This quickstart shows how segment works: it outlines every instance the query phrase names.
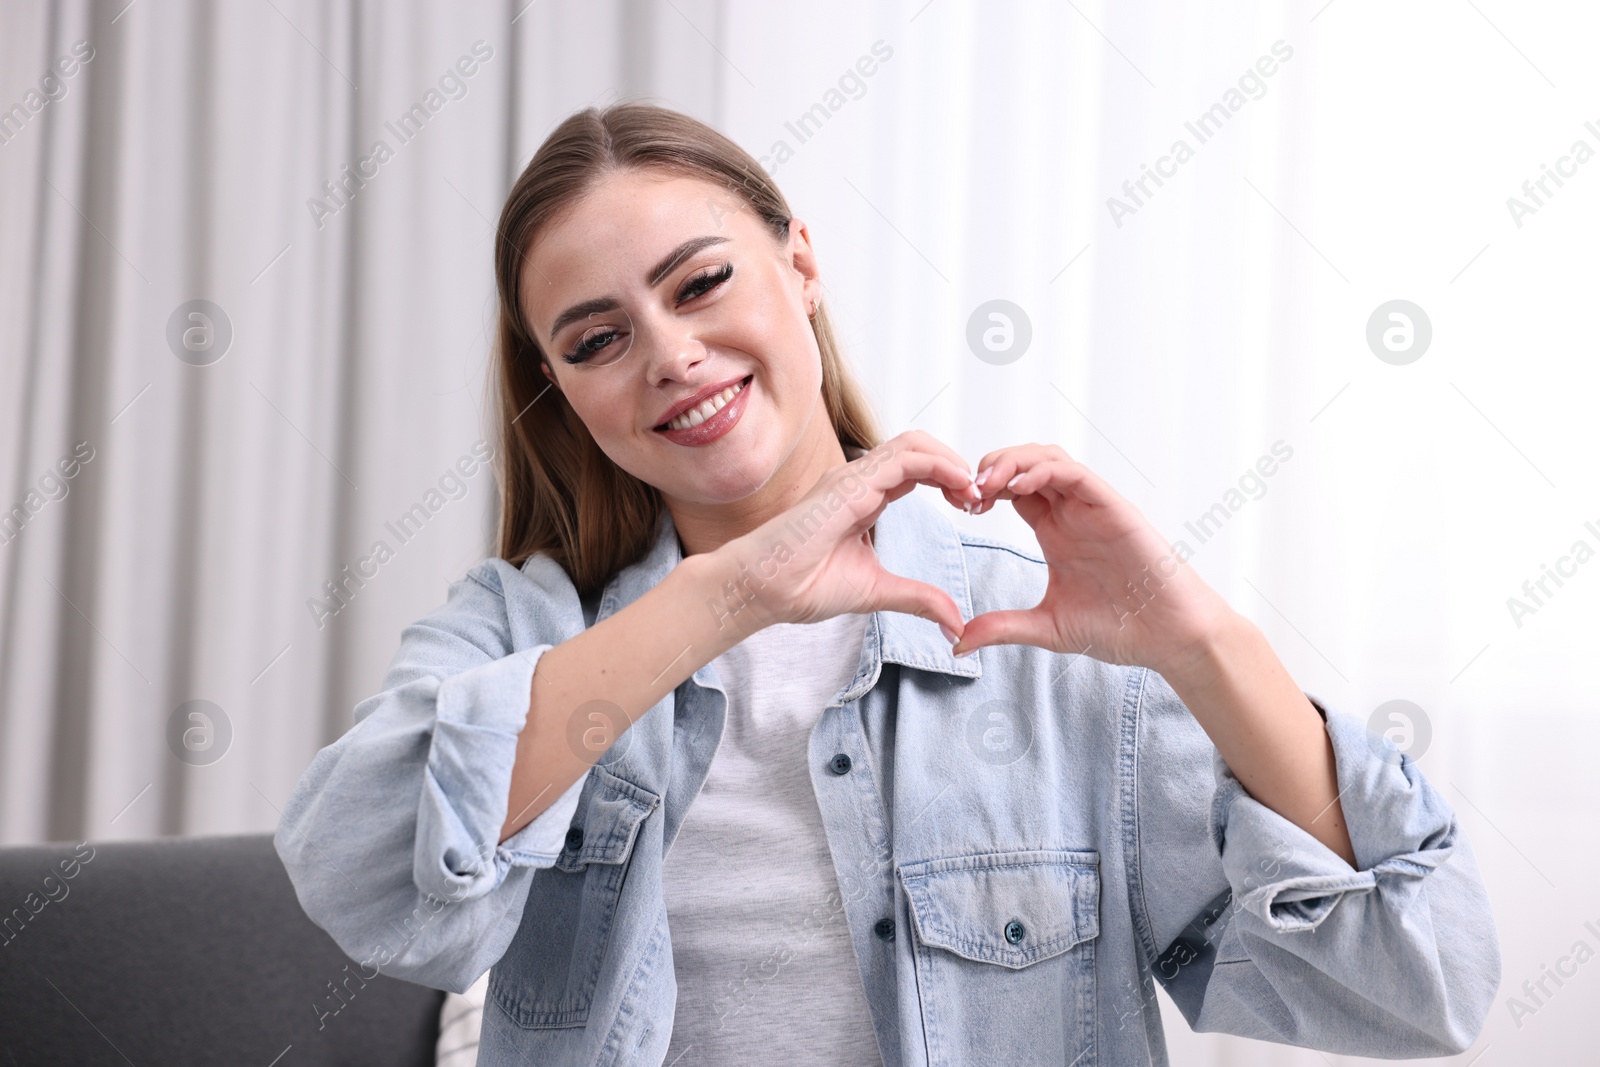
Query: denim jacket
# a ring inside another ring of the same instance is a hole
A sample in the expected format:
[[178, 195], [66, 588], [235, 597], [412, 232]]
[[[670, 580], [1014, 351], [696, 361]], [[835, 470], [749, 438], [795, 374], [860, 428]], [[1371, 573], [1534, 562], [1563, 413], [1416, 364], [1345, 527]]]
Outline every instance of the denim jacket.
[[[854, 677], [821, 713], [808, 741], [811, 773], [885, 1067], [995, 1063], [1081, 1067], [1167, 1063], [1155, 988], [1162, 985], [1193, 1028], [1380, 1058], [1442, 1056], [1468, 1049], [1482, 1026], [1502, 972], [1496, 929], [1474, 854], [1447, 801], [1410, 759], [1354, 719], [1315, 700], [1334, 748], [1341, 802], [1358, 867], [1248, 795], [1160, 674], [1024, 645], [988, 646], [957, 660], [934, 622], [903, 613], [872, 613]], [[381, 691], [356, 705], [354, 727], [316, 756], [289, 799], [274, 841], [305, 911], [363, 969], [458, 993], [490, 971], [480, 1064], [661, 1064], [673, 1025], [676, 984], [661, 878], [663, 861], [720, 743], [727, 698], [710, 663], [638, 719], [597, 765], [521, 831], [498, 843], [533, 671], [541, 653], [633, 602], [681, 561], [681, 546], [666, 514], [653, 548], [589, 601], [543, 553], [520, 568], [489, 558], [453, 586], [446, 603], [406, 629]], [[887, 570], [942, 587], [966, 617], [1039, 602], [1047, 577], [1039, 555], [959, 531], [933, 507], [910, 494], [888, 505], [876, 523], [875, 549]], [[781, 943], [726, 996], [731, 1010], [777, 974], [787, 956]], [[332, 996], [315, 1008], [325, 1024], [344, 1002]]]

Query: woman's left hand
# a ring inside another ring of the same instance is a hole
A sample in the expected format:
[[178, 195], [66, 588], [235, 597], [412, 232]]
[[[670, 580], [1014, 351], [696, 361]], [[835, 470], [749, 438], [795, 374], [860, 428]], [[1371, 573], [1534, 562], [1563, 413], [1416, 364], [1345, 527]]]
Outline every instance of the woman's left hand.
[[978, 465], [983, 500], [969, 510], [983, 514], [999, 500], [1011, 500], [1017, 513], [1033, 528], [1048, 568], [1048, 584], [1042, 600], [1032, 608], [984, 612], [968, 621], [952, 650], [958, 654], [991, 644], [1022, 643], [1065, 653], [1084, 653], [1106, 662], [1157, 669], [1181, 666], [1187, 652], [1197, 654], [1234, 613], [1223, 598], [1204, 583], [1132, 504], [1057, 445], [1026, 444], [990, 452]]

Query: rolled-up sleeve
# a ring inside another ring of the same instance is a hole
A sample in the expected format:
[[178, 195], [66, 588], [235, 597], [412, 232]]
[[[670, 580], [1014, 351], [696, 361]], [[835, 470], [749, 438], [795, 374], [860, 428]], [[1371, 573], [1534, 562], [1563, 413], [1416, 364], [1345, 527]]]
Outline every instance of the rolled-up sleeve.
[[353, 960], [388, 975], [460, 993], [499, 960], [515, 935], [534, 872], [555, 862], [586, 781], [582, 777], [531, 822], [501, 844], [518, 736], [527, 714], [533, 671], [542, 653], [583, 626], [570, 584], [540, 558], [528, 570], [548, 587], [532, 592], [552, 607], [544, 619], [512, 626], [502, 582], [527, 582], [531, 577], [498, 560], [482, 564], [453, 586], [446, 604], [405, 629], [380, 693], [357, 704], [353, 728], [317, 754], [286, 803], [274, 840], [304, 910]]
[[417, 813], [416, 885], [424, 892], [451, 899], [472, 899], [497, 889], [513, 866], [549, 867], [558, 856], [583, 783], [581, 777], [554, 803], [500, 846], [494, 847], [504, 822], [517, 741], [527, 713], [534, 664], [551, 645], [542, 645], [464, 670], [439, 681], [435, 697], [436, 714]]
[[1136, 923], [1145, 934], [1151, 969], [1195, 1030], [1228, 1033], [1347, 1054], [1394, 1058], [1449, 1055], [1468, 1049], [1482, 1028], [1501, 977], [1501, 957], [1491, 908], [1473, 852], [1448, 803], [1413, 761], [1351, 717], [1316, 700], [1334, 751], [1341, 807], [1357, 861], [1355, 868], [1312, 836], [1249, 795], [1165, 680], [1148, 670], [1140, 683], [1136, 756], [1138, 833]]

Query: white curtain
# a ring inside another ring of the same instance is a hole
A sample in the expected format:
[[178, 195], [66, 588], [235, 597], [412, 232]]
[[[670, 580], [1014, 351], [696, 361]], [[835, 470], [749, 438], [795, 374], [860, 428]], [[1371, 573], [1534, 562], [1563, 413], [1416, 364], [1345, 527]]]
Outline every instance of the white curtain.
[[[1297, 3], [882, 3], [745, 4], [714, 0], [326, 5], [300, 0], [221, 5], [119, 1], [0, 8], [0, 293], [0, 843], [271, 830], [294, 780], [378, 684], [402, 629], [491, 548], [494, 488], [483, 466], [494, 222], [510, 183], [550, 128], [578, 107], [643, 96], [712, 122], [768, 164], [818, 244], [830, 309], [889, 430], [926, 428], [970, 458], [1018, 440], [1058, 441], [1132, 498], [1236, 607], [1259, 622], [1304, 688], [1409, 740], [1473, 837], [1498, 907], [1506, 986], [1476, 1050], [1507, 1062], [1576, 1062], [1600, 972], [1581, 972], [1519, 1019], [1506, 1001], [1597, 926], [1592, 655], [1599, 574], [1573, 543], [1600, 547], [1600, 498], [1591, 461], [1593, 240], [1600, 174], [1573, 142], [1600, 149], [1589, 44], [1597, 15], [1577, 5]], [[1166, 1004], [1176, 1063], [1310, 1065], [1351, 1059], [1190, 1033]], [[1423, 309], [1432, 341], [1413, 363], [1368, 344], [1368, 319], [1394, 299]], [[962, 524], [1029, 545], [1028, 528], [1005, 509]]]

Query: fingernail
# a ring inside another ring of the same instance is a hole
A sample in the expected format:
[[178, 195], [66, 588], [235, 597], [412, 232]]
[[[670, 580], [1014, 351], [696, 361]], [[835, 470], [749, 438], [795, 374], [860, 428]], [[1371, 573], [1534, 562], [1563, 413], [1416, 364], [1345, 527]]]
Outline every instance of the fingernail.
[[1023, 476], [1022, 474], [1018, 474], [1009, 481], [1006, 486], [1008, 490], [1013, 488], [1019, 480], [1020, 481]]
[[958, 635], [948, 627], [940, 622], [939, 627], [941, 632], [947, 641], [954, 645], [959, 639]]
[[976, 485], [981, 488], [984, 484], [989, 474], [992, 470], [992, 467], [981, 470], [975, 481]]
[[971, 656], [978, 649], [973, 648], [965, 651], [954, 654], [955, 658], [965, 658]]

